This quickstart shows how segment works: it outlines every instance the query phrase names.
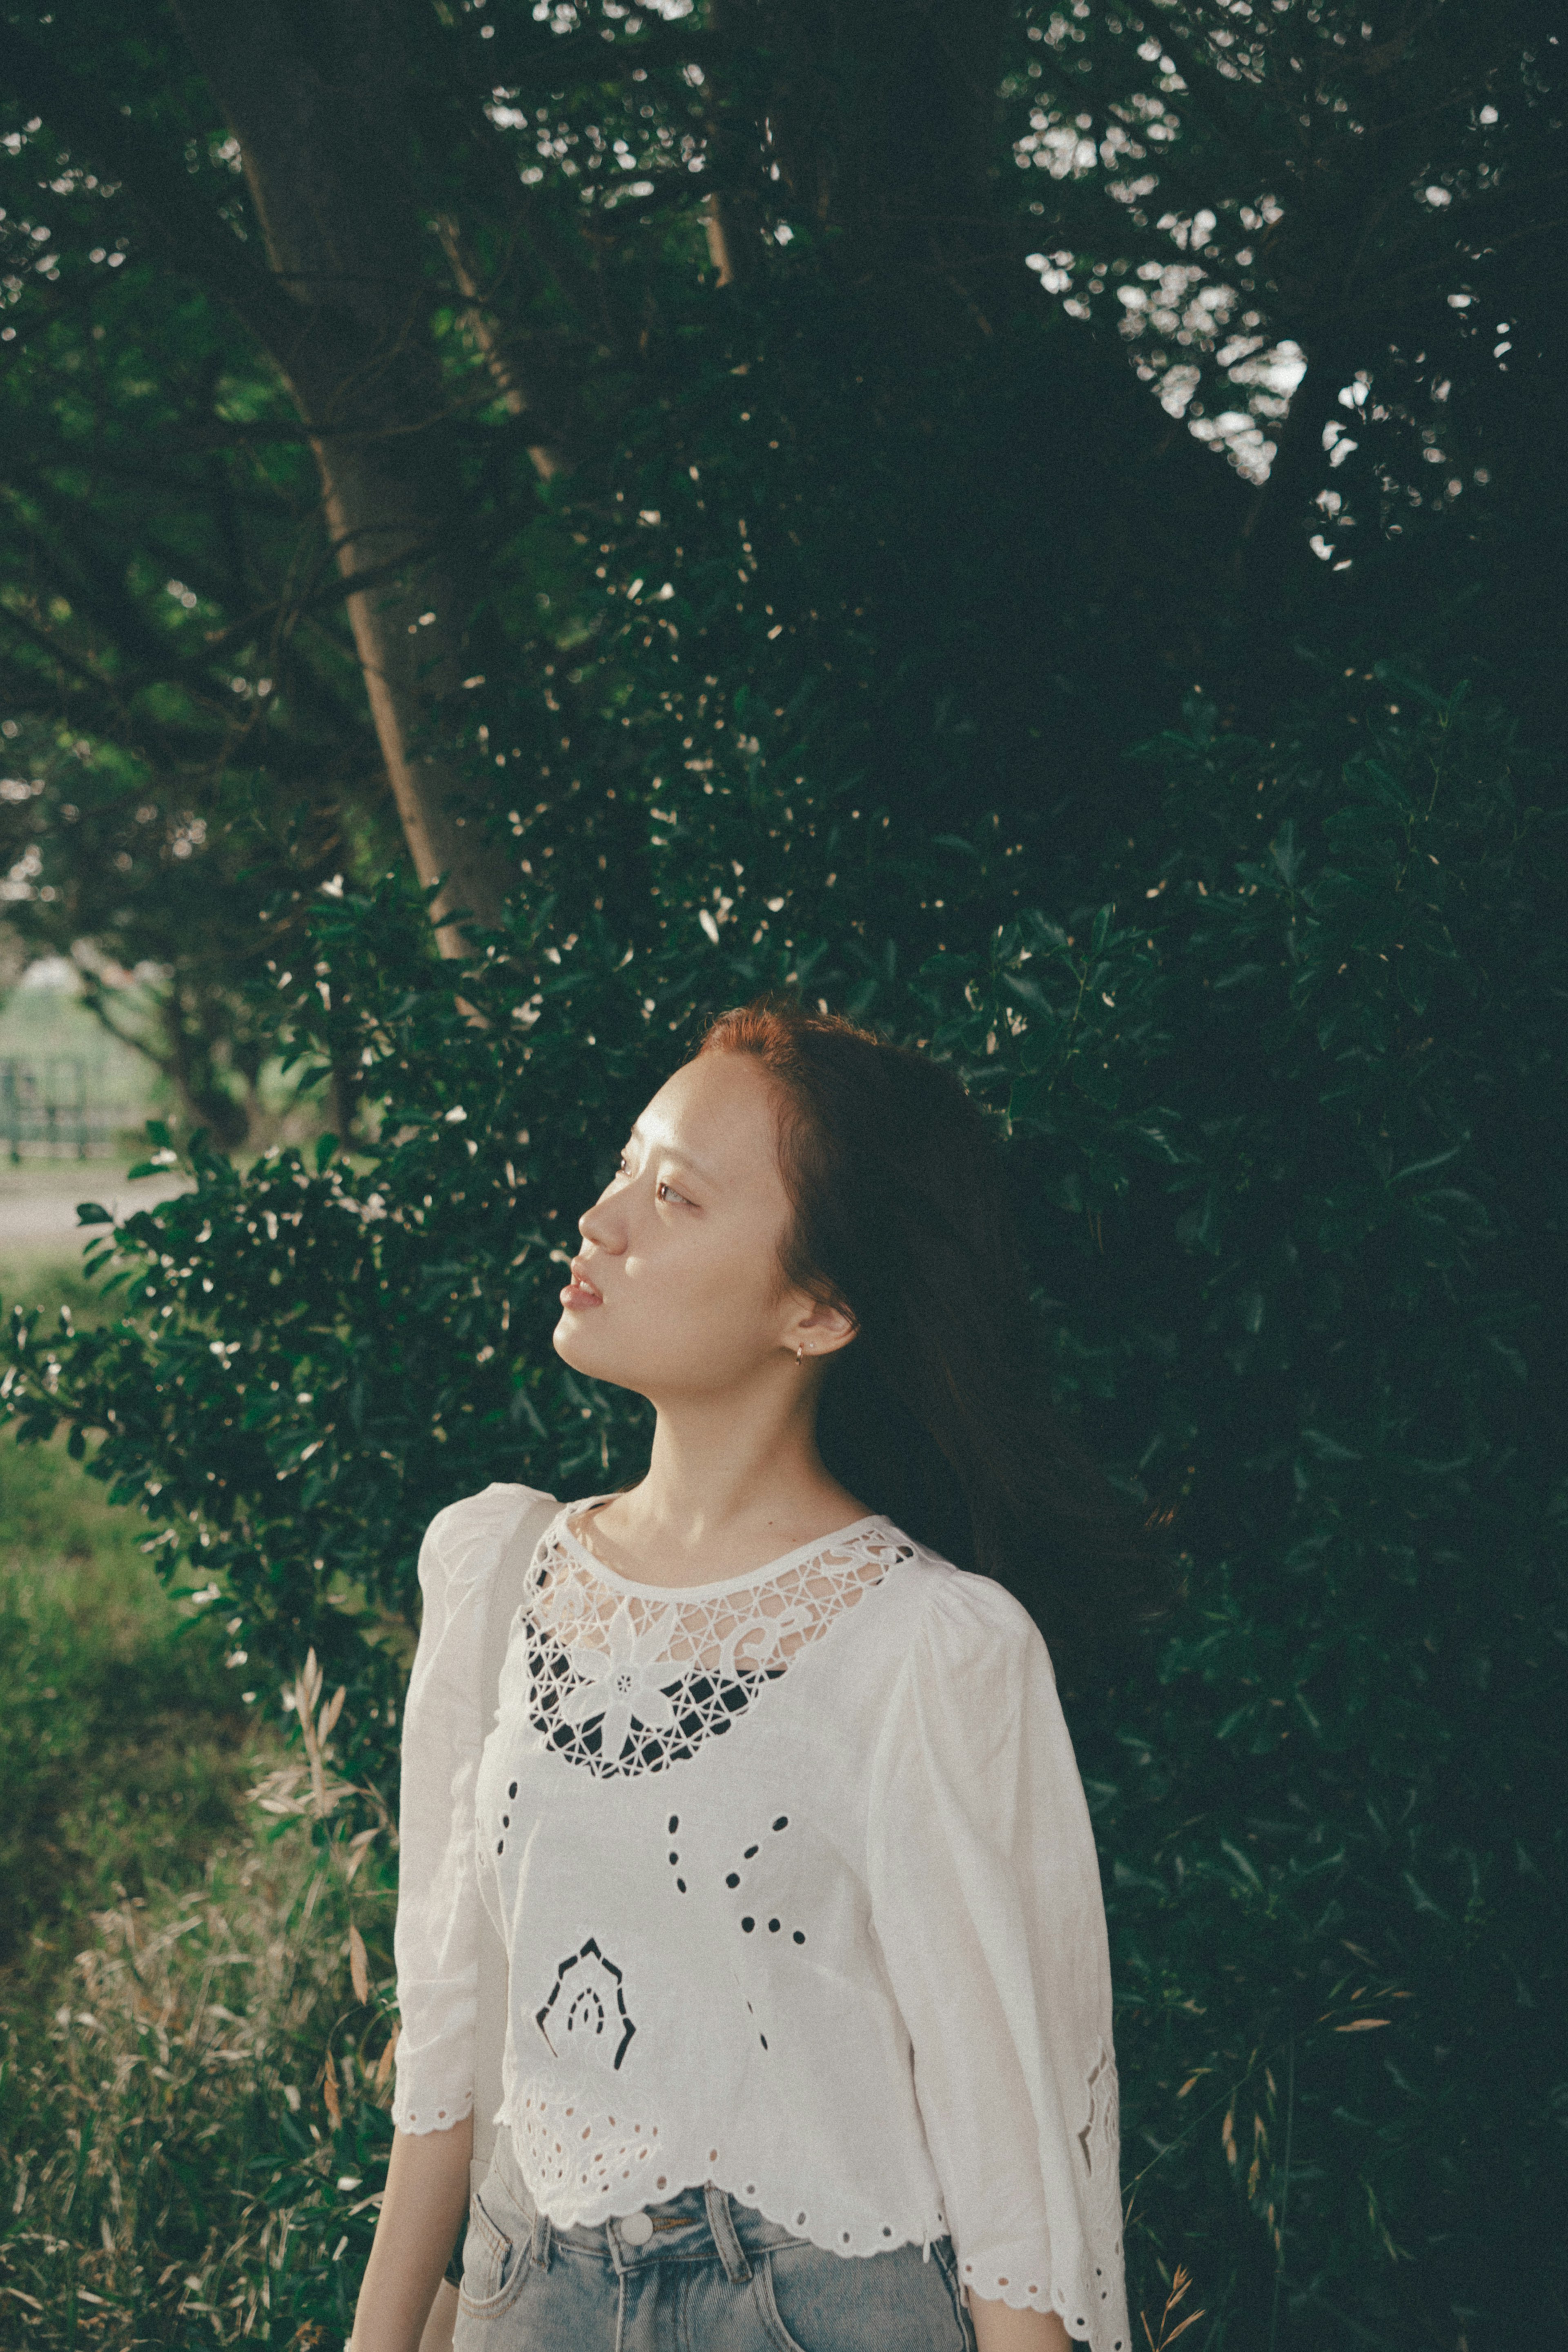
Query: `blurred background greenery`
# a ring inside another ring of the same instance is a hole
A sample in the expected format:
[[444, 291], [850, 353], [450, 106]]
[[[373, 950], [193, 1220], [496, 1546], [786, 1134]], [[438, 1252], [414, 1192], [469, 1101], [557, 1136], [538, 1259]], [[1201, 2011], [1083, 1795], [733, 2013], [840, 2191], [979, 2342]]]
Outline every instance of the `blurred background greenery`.
[[639, 1105], [716, 1008], [780, 984], [951, 1057], [1006, 1145], [1061, 1402], [1183, 1556], [1184, 1601], [1155, 1643], [1094, 1659], [1048, 1628], [1100, 1838], [1117, 1989], [1129, 2276], [1135, 2312], [1227, 2352], [1496, 2347], [1562, 2332], [1563, 1650], [1563, 717], [1560, 27], [1536, 5], [952, 0], [942, 11], [831, 0], [439, 0], [5, 5], [1, 149], [0, 888], [14, 1060], [45, 959], [141, 1081], [146, 1176], [86, 1168], [87, 1271], [8, 1255], [4, 1482], [7, 1904], [0, 2291], [19, 2342], [321, 2344], [346, 2326], [387, 2137], [392, 1777], [419, 1531], [437, 1507], [495, 1476], [581, 1492], [636, 1473], [643, 1414], [570, 1379], [548, 1348], [557, 1264]]

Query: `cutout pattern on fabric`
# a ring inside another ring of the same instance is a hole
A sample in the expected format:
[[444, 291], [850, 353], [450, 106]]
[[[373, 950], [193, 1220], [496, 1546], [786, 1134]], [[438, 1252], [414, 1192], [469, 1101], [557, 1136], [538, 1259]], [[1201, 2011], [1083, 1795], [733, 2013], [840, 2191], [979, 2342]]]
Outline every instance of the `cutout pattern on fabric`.
[[736, 1915], [741, 1933], [749, 1936], [759, 1931], [776, 1937], [788, 1933], [789, 1939], [795, 1947], [803, 1947], [808, 1939], [806, 1930], [794, 1925], [786, 1928], [786, 1923], [779, 1915], [763, 1917], [755, 1900], [748, 1904], [747, 1898], [753, 1876], [747, 1866], [761, 1854], [764, 1839], [786, 1832], [789, 1826], [788, 1815], [781, 1814], [772, 1819], [769, 1831], [747, 1845], [735, 1866], [724, 1874], [725, 1887], [740, 1897]]
[[1117, 2155], [1116, 2136], [1110, 2126], [1117, 2104], [1117, 2080], [1113, 2063], [1102, 2043], [1086, 2084], [1088, 2105], [1086, 2120], [1076, 2136], [1086, 2169], [1092, 2179], [1103, 2174]]
[[913, 1548], [874, 1524], [799, 1559], [774, 1578], [729, 1590], [664, 1599], [617, 1589], [613, 1575], [588, 1563], [552, 1529], [536, 1556], [526, 1617], [531, 1723], [565, 1759], [601, 1777], [636, 1776], [689, 1759], [708, 1739], [725, 1733], [770, 1681], [899, 1561], [913, 1557]]
[[1086, 2081], [1087, 2110], [1085, 2120], [1076, 2137], [1088, 2179], [1086, 2200], [1089, 2246], [1098, 2249], [1109, 2247], [1116, 2267], [1112, 2276], [1098, 2263], [1084, 2287], [1102, 2305], [1111, 2303], [1113, 2284], [1119, 2284], [1124, 2248], [1119, 2145], [1119, 2081], [1113, 2056], [1102, 2042]]
[[508, 2116], [519, 2146], [526, 2178], [538, 2194], [571, 2203], [580, 2212], [591, 2210], [583, 2200], [612, 2196], [637, 2179], [645, 2202], [664, 2195], [668, 2186], [658, 2126], [622, 2107], [615, 2113], [596, 2113], [578, 2099], [559, 2100], [536, 2080], [520, 2086]]
[[578, 1951], [559, 1963], [556, 1982], [543, 2006], [536, 2013], [536, 2023], [552, 2054], [558, 2058], [584, 2056], [606, 2073], [618, 2071], [637, 2029], [625, 2006], [622, 1970], [602, 1954], [596, 1940], [591, 1937]]

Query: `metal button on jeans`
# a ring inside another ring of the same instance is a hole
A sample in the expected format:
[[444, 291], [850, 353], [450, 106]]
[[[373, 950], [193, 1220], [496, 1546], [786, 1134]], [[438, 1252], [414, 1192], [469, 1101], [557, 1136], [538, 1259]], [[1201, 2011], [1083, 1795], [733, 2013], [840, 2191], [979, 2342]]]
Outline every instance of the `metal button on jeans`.
[[619, 2224], [622, 2236], [629, 2245], [641, 2247], [650, 2242], [654, 2233], [653, 2222], [646, 2210], [637, 2210], [623, 2218]]

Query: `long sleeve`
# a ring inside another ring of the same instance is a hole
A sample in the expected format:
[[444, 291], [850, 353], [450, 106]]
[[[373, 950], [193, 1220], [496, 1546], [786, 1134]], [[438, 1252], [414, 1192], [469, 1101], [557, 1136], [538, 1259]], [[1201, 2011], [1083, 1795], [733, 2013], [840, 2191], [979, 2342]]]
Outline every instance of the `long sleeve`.
[[916, 2094], [963, 2279], [977, 2295], [1060, 2314], [1069, 2332], [1102, 2352], [1130, 2352], [1122, 2243], [1118, 2116], [1107, 1939], [1093, 1834], [1046, 1645], [1024, 1610], [990, 1580], [953, 1571], [932, 1593], [888, 1710], [872, 1768], [868, 1866], [873, 1923], [912, 2044]]
[[482, 1683], [486, 1618], [496, 1568], [522, 1508], [535, 1499], [531, 1488], [494, 1484], [437, 1514], [423, 1538], [418, 1570], [423, 1598], [422, 1624], [404, 1709], [401, 1769], [399, 1891], [394, 1942], [401, 2027], [395, 2062], [394, 2124], [407, 2134], [443, 2129], [462, 2119], [472, 2108], [481, 1905], [476, 1854], [476, 1778], [488, 1724], [483, 1721]]

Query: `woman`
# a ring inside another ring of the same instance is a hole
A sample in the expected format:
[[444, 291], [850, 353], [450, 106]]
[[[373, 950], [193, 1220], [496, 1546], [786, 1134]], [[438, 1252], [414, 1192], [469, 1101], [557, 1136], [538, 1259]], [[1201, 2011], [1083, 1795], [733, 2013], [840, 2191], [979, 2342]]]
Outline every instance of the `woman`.
[[468, 2200], [476, 1952], [485, 1905], [509, 1950], [507, 2063], [496, 2159], [469, 2210], [457, 2352], [1064, 2352], [1069, 2336], [1130, 2352], [1122, 2264], [1116, 2090], [1106, 1940], [1093, 1839], [1044, 1640], [1002, 1574], [1052, 1623], [1137, 1614], [1155, 1590], [1143, 1537], [1039, 1404], [1027, 1282], [983, 1119], [951, 1075], [842, 1022], [770, 999], [724, 1016], [639, 1118], [603, 1195], [583, 1217], [554, 1345], [576, 1372], [641, 1392], [657, 1411], [649, 1472], [634, 1487], [565, 1506], [537, 1547], [509, 1640], [495, 1728], [479, 1719], [482, 1629], [489, 1580], [533, 1492], [497, 1484], [439, 1514], [421, 1552], [425, 1612], [405, 1721], [395, 2141], [354, 2333], [354, 2352], [413, 2352]]

